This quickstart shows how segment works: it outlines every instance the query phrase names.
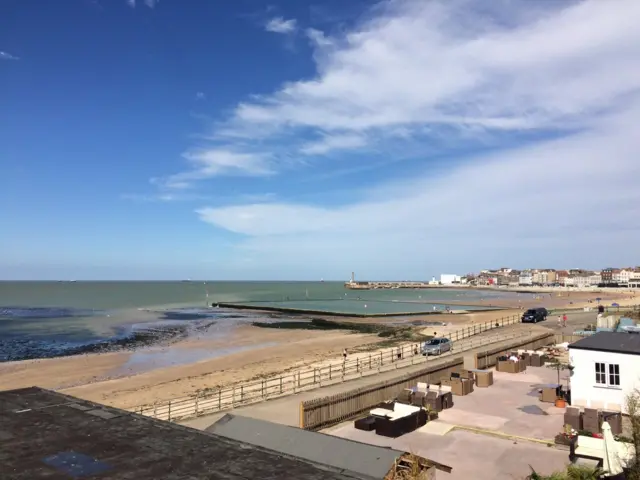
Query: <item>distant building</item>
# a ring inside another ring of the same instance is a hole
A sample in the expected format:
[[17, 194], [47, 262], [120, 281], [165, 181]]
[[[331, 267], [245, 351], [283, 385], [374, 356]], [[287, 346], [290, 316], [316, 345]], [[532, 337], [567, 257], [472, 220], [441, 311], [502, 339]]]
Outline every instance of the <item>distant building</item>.
[[556, 283], [558, 283], [562, 285], [565, 285], [566, 280], [569, 276], [569, 272], [565, 270], [560, 270], [556, 271]]
[[441, 274], [440, 277], [440, 283], [443, 285], [450, 285], [456, 283], [460, 283], [461, 279], [461, 277], [457, 275], [453, 274]]
[[613, 283], [616, 283], [620, 285], [627, 285], [630, 279], [635, 272], [630, 268], [625, 268], [613, 273], [612, 275]]
[[619, 269], [613, 268], [606, 268], [601, 271], [601, 277], [602, 283], [606, 285], [615, 283], [614, 279], [614, 275], [619, 273]]
[[524, 271], [520, 273], [518, 280], [519, 285], [525, 286], [529, 286], [533, 285], [534, 281], [533, 280], [533, 276], [532, 272], [528, 271]]

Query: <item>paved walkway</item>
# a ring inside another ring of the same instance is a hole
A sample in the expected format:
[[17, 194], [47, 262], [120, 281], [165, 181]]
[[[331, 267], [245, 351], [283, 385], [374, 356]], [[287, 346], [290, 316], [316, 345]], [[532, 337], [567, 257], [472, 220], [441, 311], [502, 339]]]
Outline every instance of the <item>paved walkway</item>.
[[[401, 375], [423, 370], [426, 366], [442, 364], [451, 360], [450, 356], [413, 366], [359, 378], [305, 392], [234, 409], [179, 422], [186, 426], [199, 429], [205, 429], [227, 413], [231, 413], [293, 426], [299, 426], [300, 418], [300, 402], [341, 393], [357, 388], [376, 384], [382, 381], [394, 379]], [[513, 343], [514, 338], [496, 342], [491, 344], [492, 348]], [[486, 345], [463, 352], [465, 354], [486, 350]], [[534, 333], [541, 333], [549, 329], [533, 326]], [[517, 324], [511, 328], [518, 328]]]

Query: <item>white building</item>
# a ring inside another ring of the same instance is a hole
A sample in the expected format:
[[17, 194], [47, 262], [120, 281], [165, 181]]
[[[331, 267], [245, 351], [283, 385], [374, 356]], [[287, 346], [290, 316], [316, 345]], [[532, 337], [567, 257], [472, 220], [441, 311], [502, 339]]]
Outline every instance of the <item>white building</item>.
[[623, 269], [618, 272], [614, 272], [612, 275], [612, 282], [622, 285], [627, 285], [632, 277], [635, 275], [635, 272], [632, 270]]
[[626, 397], [640, 387], [640, 334], [632, 333], [606, 332], [600, 332], [569, 345], [570, 362], [574, 369], [570, 377], [571, 389], [571, 405], [626, 412]]
[[533, 277], [531, 273], [529, 272], [522, 272], [519, 277], [519, 282], [518, 280], [519, 285], [532, 285], [533, 283]]
[[441, 274], [440, 277], [440, 283], [443, 285], [449, 285], [455, 283], [460, 283], [461, 279], [461, 277], [457, 275], [451, 274]]

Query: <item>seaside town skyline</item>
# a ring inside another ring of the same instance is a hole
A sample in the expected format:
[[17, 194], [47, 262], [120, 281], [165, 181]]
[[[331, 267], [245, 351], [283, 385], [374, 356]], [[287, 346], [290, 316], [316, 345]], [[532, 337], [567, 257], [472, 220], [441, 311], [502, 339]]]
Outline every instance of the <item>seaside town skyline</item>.
[[521, 286], [566, 286], [579, 287], [602, 286], [615, 286], [635, 288], [640, 288], [640, 266], [634, 267], [609, 267], [598, 270], [592, 270], [580, 268], [566, 269], [540, 269], [532, 268], [519, 270], [507, 267], [502, 267], [498, 269], [484, 269], [477, 273], [470, 273], [462, 277], [456, 278], [451, 282], [451, 275], [444, 275], [445, 283], [440, 280], [441, 284], [460, 282], [474, 285]]

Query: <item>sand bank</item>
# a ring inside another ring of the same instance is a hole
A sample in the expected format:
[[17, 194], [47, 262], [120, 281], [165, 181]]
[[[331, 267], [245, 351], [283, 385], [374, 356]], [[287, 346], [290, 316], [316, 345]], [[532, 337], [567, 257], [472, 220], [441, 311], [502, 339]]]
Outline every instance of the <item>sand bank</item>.
[[[153, 347], [132, 352], [123, 352], [81, 355], [70, 357], [4, 363], [0, 365], [0, 390], [36, 385], [56, 389], [84, 398], [125, 408], [193, 394], [200, 390], [259, 378], [263, 376], [325, 361], [339, 359], [344, 348], [353, 352], [362, 347], [386, 340], [375, 335], [355, 334], [343, 331], [318, 331], [267, 329], [247, 325], [236, 327], [229, 336], [223, 339], [186, 339], [164, 347]], [[544, 306], [550, 309], [595, 307], [594, 299], [599, 296], [604, 304], [618, 303], [623, 306], [640, 303], [640, 299], [621, 292], [592, 293], [594, 292], [572, 292], [533, 295], [525, 294], [510, 301], [513, 308], [500, 311], [481, 311], [462, 315], [448, 314], [368, 319], [364, 318], [342, 319], [340, 321], [409, 323], [418, 322], [440, 322], [446, 325], [431, 325], [419, 328], [426, 335], [440, 335], [471, 325], [522, 314], [522, 309], [534, 306]]]

